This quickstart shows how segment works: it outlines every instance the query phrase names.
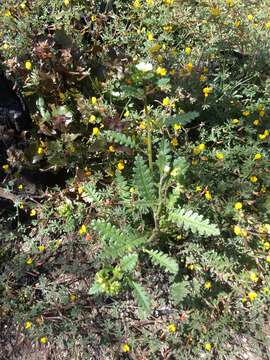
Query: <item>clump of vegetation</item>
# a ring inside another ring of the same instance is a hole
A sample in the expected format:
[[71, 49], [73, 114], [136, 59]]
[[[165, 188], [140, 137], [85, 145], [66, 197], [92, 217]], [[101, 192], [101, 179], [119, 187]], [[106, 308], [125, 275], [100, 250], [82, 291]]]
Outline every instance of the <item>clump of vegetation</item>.
[[[270, 350], [267, 334], [270, 280], [269, 167], [269, 38], [270, 26], [266, 2], [247, 5], [238, 0], [200, 1], [151, 0], [119, 1], [52, 1], [49, 5], [44, 0], [10, 1], [1, 5], [1, 66], [9, 77], [17, 83], [27, 103], [34, 125], [25, 137], [23, 149], [13, 144], [1, 166], [2, 186], [13, 204], [1, 214], [1, 290], [0, 311], [4, 332], [2, 356], [18, 359], [26, 351], [51, 353], [54, 359], [119, 358], [173, 359], [224, 358], [253, 352], [261, 358]], [[11, 351], [7, 345], [9, 337], [13, 338]], [[39, 175], [26, 180], [25, 173]]]

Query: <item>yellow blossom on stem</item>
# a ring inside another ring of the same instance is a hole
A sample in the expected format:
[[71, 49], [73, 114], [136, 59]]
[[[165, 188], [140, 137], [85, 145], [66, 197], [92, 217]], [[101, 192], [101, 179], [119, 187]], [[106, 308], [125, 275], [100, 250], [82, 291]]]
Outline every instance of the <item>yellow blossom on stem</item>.
[[153, 41], [154, 39], [154, 37], [152, 33], [150, 31], [149, 33], [148, 31], [147, 36], [148, 41]]
[[210, 9], [211, 11], [212, 16], [219, 16], [221, 12], [219, 7], [215, 6]]
[[74, 302], [78, 299], [77, 298], [76, 294], [72, 294], [69, 296], [69, 300], [72, 302]]
[[27, 60], [24, 65], [26, 70], [30, 71], [32, 68], [32, 64], [30, 60]]
[[194, 155], [198, 155], [203, 151], [205, 150], [206, 146], [204, 143], [202, 143], [200, 144], [193, 149], [193, 153]]
[[193, 64], [191, 63], [187, 63], [189, 64], [185, 64], [187, 65], [185, 66], [188, 71], [191, 72], [193, 69]]
[[31, 257], [27, 259], [26, 262], [27, 265], [31, 265], [33, 263], [33, 259]]
[[254, 160], [258, 160], [262, 159], [262, 154], [258, 153], [256, 153], [254, 157]]
[[212, 346], [211, 343], [205, 343], [204, 345], [204, 349], [209, 352], [212, 350]]
[[33, 217], [35, 217], [37, 215], [37, 211], [34, 209], [33, 208], [30, 212], [30, 216]]
[[29, 328], [30, 330], [32, 326], [32, 322], [30, 321], [26, 321], [24, 326], [26, 330], [27, 329], [28, 330]]
[[205, 193], [205, 197], [208, 201], [212, 200], [212, 193], [211, 195], [210, 191], [207, 190]]
[[203, 93], [205, 97], [208, 97], [211, 92], [212, 94], [213, 89], [210, 87], [206, 87], [204, 88], [203, 89]]
[[173, 138], [171, 141], [171, 143], [173, 146], [177, 146], [179, 143], [177, 138]]
[[250, 181], [253, 183], [256, 183], [258, 180], [257, 176], [254, 175], [250, 177]]
[[166, 68], [160, 67], [159, 66], [156, 70], [156, 74], [162, 76], [166, 76], [167, 72]]
[[191, 53], [191, 48], [190, 47], [186, 47], [185, 49], [185, 53], [188, 55], [192, 54]]
[[216, 153], [215, 157], [219, 160], [225, 159], [224, 158], [224, 154], [220, 152]]
[[48, 340], [47, 339], [45, 336], [43, 336], [40, 338], [40, 342], [43, 344], [46, 344]]
[[251, 271], [249, 278], [252, 282], [257, 282], [259, 279], [256, 273], [252, 272]]
[[141, 1], [140, 0], [136, 0], [133, 2], [133, 6], [136, 10], [137, 9], [141, 8]]
[[100, 133], [100, 129], [98, 127], [94, 127], [92, 130], [92, 135], [94, 136], [98, 136]]
[[175, 0], [163, 0], [164, 4], [167, 5], [172, 5], [174, 1]]
[[248, 296], [251, 302], [252, 302], [256, 299], [257, 295], [257, 293], [253, 291], [252, 291], [248, 293]]
[[205, 290], [206, 289], [210, 289], [212, 287], [212, 283], [210, 281], [206, 281], [204, 285]]
[[234, 208], [237, 210], [241, 210], [243, 206], [244, 205], [240, 202], [237, 202], [234, 204]]
[[69, 0], [65, 0], [63, 1], [65, 6], [69, 6], [70, 2]]
[[86, 234], [87, 230], [87, 228], [85, 224], [83, 224], [79, 230], [79, 234], [82, 235]]
[[250, 115], [250, 111], [246, 111], [248, 110], [242, 112], [242, 114], [243, 116], [248, 117]]
[[44, 252], [45, 250], [45, 246], [44, 245], [40, 245], [39, 244], [38, 249], [40, 252]]
[[42, 155], [43, 153], [43, 148], [42, 147], [38, 147], [37, 151], [38, 155]]
[[176, 327], [174, 323], [172, 323], [168, 325], [168, 331], [172, 334], [176, 332]]
[[250, 22], [251, 21], [254, 19], [254, 16], [251, 14], [248, 14], [247, 18]]
[[258, 126], [260, 124], [260, 120], [259, 119], [255, 119], [253, 122], [254, 127], [255, 126]]
[[231, 123], [234, 125], [238, 125], [240, 122], [240, 120], [238, 119], [232, 119]]
[[109, 152], [115, 152], [115, 149], [113, 145], [110, 145], [108, 149]]
[[122, 344], [121, 348], [122, 352], [127, 353], [130, 351], [130, 347], [127, 343], [123, 343], [125, 344]]
[[125, 166], [124, 162], [121, 160], [120, 160], [117, 165], [117, 169], [121, 172], [123, 169], [124, 171]]
[[163, 106], [169, 106], [170, 104], [170, 100], [167, 96], [166, 98], [164, 98], [162, 102]]
[[91, 103], [92, 105], [96, 105], [97, 101], [97, 99], [94, 95], [92, 98], [91, 96]]
[[6, 173], [9, 169], [9, 166], [10, 165], [6, 164], [2, 166], [2, 168]]

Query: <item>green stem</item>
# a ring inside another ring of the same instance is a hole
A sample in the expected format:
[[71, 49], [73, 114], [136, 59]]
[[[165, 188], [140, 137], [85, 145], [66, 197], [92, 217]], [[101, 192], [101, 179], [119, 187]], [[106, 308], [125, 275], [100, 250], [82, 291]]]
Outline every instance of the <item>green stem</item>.
[[144, 87], [144, 109], [146, 117], [147, 127], [147, 152], [149, 167], [151, 174], [153, 173], [153, 161], [152, 144], [152, 136], [150, 120], [148, 115], [147, 98], [147, 94], [146, 87]]

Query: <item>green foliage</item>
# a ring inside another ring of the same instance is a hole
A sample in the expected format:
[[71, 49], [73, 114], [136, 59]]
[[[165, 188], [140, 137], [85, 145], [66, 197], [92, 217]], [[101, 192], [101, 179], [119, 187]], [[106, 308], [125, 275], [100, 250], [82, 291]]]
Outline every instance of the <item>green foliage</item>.
[[149, 297], [145, 290], [139, 283], [133, 281], [132, 280], [131, 285], [133, 289], [133, 294], [137, 302], [138, 303], [140, 316], [143, 318], [147, 316], [150, 312], [151, 304]]
[[162, 267], [167, 271], [175, 275], [177, 274], [179, 269], [178, 266], [177, 262], [172, 258], [160, 251], [156, 250], [149, 250], [145, 249], [144, 252], [146, 252], [150, 257], [153, 263]]
[[204, 220], [202, 216], [197, 213], [195, 213], [191, 210], [188, 210], [179, 208], [170, 214], [170, 219], [180, 227], [182, 227], [186, 230], [191, 230], [191, 232], [195, 234], [197, 233], [201, 235], [202, 236], [206, 235], [207, 236], [212, 236], [210, 235], [216, 236], [220, 234], [220, 232], [216, 225], [212, 224], [209, 224], [209, 220], [208, 219]]
[[171, 288], [171, 296], [172, 300], [174, 303], [176, 305], [180, 304], [186, 298], [189, 293], [188, 286], [188, 282], [186, 281], [181, 281], [183, 282], [175, 283], [173, 284]]

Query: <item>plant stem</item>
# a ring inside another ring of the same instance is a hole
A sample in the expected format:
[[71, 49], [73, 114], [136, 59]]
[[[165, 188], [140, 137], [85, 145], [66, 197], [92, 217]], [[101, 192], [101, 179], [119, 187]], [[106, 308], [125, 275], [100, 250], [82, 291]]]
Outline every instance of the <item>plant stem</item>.
[[147, 94], [146, 87], [144, 87], [144, 109], [146, 117], [147, 123], [147, 152], [149, 167], [151, 174], [153, 173], [153, 161], [152, 144], [152, 136], [150, 120], [148, 115], [147, 98]]

